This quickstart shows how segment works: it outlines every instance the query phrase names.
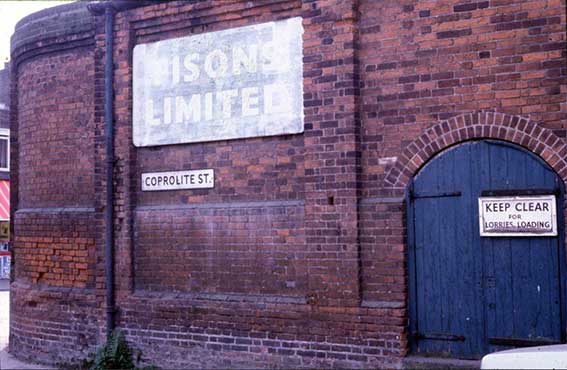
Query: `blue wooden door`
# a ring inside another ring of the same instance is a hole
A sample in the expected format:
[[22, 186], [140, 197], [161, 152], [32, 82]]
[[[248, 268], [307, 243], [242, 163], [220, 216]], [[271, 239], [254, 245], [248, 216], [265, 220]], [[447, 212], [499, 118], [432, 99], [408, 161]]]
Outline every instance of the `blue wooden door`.
[[559, 237], [479, 237], [478, 200], [479, 196], [557, 194], [558, 209], [562, 210], [563, 188], [557, 175], [540, 159], [516, 146], [496, 141], [476, 141], [459, 145], [443, 152], [427, 164], [415, 177], [409, 193], [408, 215], [410, 322], [410, 341], [413, 352], [461, 358], [477, 358], [492, 351], [523, 346], [559, 343], [564, 340], [563, 319], [564, 263], [562, 218], [558, 219]]

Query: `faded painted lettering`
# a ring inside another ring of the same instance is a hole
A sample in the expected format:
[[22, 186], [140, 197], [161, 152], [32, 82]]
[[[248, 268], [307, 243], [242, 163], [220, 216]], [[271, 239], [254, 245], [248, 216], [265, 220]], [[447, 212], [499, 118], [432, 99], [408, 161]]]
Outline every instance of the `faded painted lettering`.
[[287, 20], [267, 23], [138, 45], [134, 48], [134, 105], [133, 122], [134, 144], [138, 146], [149, 146], [296, 133], [303, 132], [303, 116], [302, 27], [300, 17]]

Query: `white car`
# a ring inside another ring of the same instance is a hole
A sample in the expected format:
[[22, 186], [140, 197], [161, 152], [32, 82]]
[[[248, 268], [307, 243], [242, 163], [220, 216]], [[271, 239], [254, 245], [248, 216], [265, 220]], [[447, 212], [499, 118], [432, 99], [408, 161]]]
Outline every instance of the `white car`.
[[481, 364], [481, 369], [567, 369], [567, 344], [554, 345], [516, 349], [497, 352], [483, 356]]

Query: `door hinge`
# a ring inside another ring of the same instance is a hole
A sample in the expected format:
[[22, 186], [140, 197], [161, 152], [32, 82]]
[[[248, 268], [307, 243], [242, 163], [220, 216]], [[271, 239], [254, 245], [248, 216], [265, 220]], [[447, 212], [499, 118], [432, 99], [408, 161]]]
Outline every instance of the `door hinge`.
[[418, 340], [421, 339], [435, 340], [446, 341], [456, 341], [463, 342], [467, 339], [462, 335], [458, 335], [446, 333], [424, 333], [414, 332], [410, 335]]

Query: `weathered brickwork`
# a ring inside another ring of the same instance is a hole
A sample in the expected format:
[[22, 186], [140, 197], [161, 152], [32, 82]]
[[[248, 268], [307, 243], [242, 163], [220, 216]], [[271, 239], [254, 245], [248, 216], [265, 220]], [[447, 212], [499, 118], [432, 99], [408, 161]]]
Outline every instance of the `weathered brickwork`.
[[[95, 293], [97, 268], [97, 227], [94, 190], [95, 116], [93, 37], [92, 26], [81, 32], [80, 27], [67, 28], [52, 21], [52, 9], [34, 15], [17, 25], [19, 37], [13, 38], [11, 72], [11, 193], [12, 247], [14, 267], [11, 294], [10, 346], [20, 357], [45, 362], [73, 362], [84, 358], [95, 350], [101, 330], [97, 321], [101, 318], [99, 298]], [[67, 7], [67, 12], [55, 12], [65, 19], [70, 16], [78, 21], [86, 15], [90, 19], [89, 13], [80, 4]], [[49, 39], [38, 38], [41, 29], [48, 29]]]
[[361, 1], [360, 39], [361, 39], [362, 159], [361, 241], [364, 294], [366, 299], [393, 300], [403, 303], [406, 299], [405, 240], [403, 204], [406, 184], [424, 163], [445, 148], [463, 141], [484, 138], [501, 139], [519, 144], [541, 156], [565, 179], [564, 160], [565, 156], [566, 90], [562, 86], [566, 83], [565, 50], [565, 4], [561, 1], [483, 1], [479, 2], [441, 1], [407, 1], [402, 3]]
[[[277, 294], [284, 291], [288, 294], [304, 296], [307, 291], [307, 265], [304, 260], [303, 203], [259, 203], [206, 204], [196, 207], [138, 207], [135, 217], [135, 260], [136, 288], [153, 291], [224, 292], [259, 294]], [[167, 245], [172, 247], [156, 255], [156, 245]]]
[[[154, 358], [166, 349], [170, 354], [169, 358], [160, 359], [165, 366], [180, 367], [187, 363], [204, 366], [208, 364], [218, 367], [304, 367], [313, 366], [360, 367], [393, 366], [393, 352], [399, 339], [394, 335], [383, 334], [379, 339], [369, 334], [378, 331], [386, 333], [405, 320], [390, 309], [370, 309], [329, 307], [306, 305], [279, 297], [261, 296], [256, 297], [248, 295], [227, 297], [222, 295], [196, 296], [183, 296], [170, 294], [133, 297], [131, 305], [125, 306], [123, 320], [130, 322], [128, 332], [129, 338], [137, 338], [137, 345], [145, 356], [145, 360]], [[175, 322], [183, 322], [187, 330], [181, 331], [175, 330]], [[205, 325], [200, 324], [209, 321], [213, 312], [216, 320]], [[170, 326], [164, 327], [158, 323], [163, 319]], [[274, 326], [278, 321], [289, 325]], [[226, 352], [226, 356], [218, 356], [219, 351]], [[179, 315], [179, 311], [184, 311], [183, 317]], [[333, 333], [332, 339], [327, 335]]]
[[[411, 179], [427, 161], [444, 149], [465, 141], [489, 138], [513, 142], [542, 157], [563, 179], [567, 179], [567, 127], [565, 46], [566, 2], [558, 0], [425, 1], [329, 0], [233, 1], [174, 1], [117, 12], [114, 32], [115, 184], [114, 213], [117, 326], [123, 329], [141, 361], [167, 368], [207, 367], [401, 367], [408, 352], [408, 317], [407, 248], [404, 198]], [[91, 16], [82, 4], [73, 4], [20, 23], [13, 46], [12, 86], [12, 162], [15, 264], [11, 344], [13, 354], [50, 363], [77, 361], [104, 340], [104, 212], [106, 158], [104, 144], [104, 17]], [[132, 49], [139, 44], [293, 17], [303, 17], [303, 77], [305, 131], [301, 134], [141, 148], [132, 144]], [[141, 192], [141, 173], [214, 168], [214, 189]], [[58, 11], [66, 18], [80, 16], [69, 29], [53, 20]], [[42, 24], [52, 31], [46, 40], [32, 36]]]
[[98, 331], [100, 313], [93, 290], [69, 291], [58, 288], [44, 287], [38, 290], [38, 285], [16, 281], [11, 284], [10, 305], [18, 308], [11, 311], [10, 320], [10, 346], [12, 350], [18, 357], [37, 362], [58, 363], [62, 365], [81, 361], [91, 354], [98, 342]]
[[18, 256], [15, 260], [15, 279], [29, 283], [74, 288], [90, 288], [94, 287], [95, 258], [93, 216], [92, 211], [79, 209], [70, 210], [62, 209], [52, 209], [48, 210], [40, 208], [36, 209], [21, 209], [15, 215], [14, 241], [18, 248]]
[[[18, 74], [18, 86], [28, 87], [18, 91], [18, 103], [19, 135], [26, 138], [19, 143], [19, 175], [26, 180], [19, 185], [19, 207], [24, 208], [47, 207], [92, 206], [94, 175], [92, 170], [93, 156], [93, 95], [92, 82], [94, 74], [92, 51], [75, 51], [42, 58], [19, 65]], [[57, 91], [59, 95], [54, 99], [50, 91]], [[60, 68], [65, 68], [65, 73], [61, 74]], [[43, 164], [38, 168], [38, 162]]]

